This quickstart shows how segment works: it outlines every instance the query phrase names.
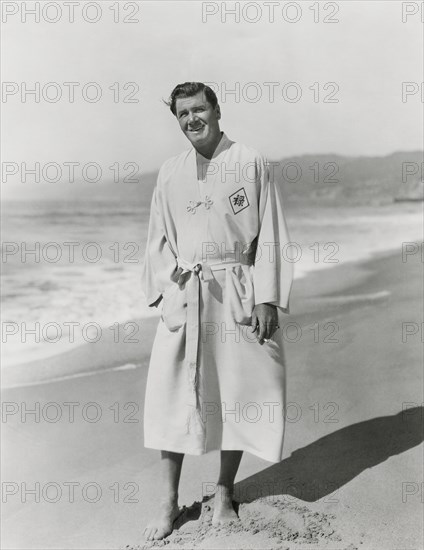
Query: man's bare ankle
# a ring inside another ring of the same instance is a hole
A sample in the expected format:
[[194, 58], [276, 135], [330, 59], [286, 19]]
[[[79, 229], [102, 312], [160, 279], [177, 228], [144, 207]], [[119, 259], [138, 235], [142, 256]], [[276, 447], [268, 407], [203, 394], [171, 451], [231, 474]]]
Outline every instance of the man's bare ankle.
[[234, 485], [224, 484], [218, 482], [216, 486], [216, 489], [215, 494], [223, 499], [228, 499], [233, 497], [234, 489]]
[[178, 493], [170, 492], [165, 492], [164, 494], [163, 492], [160, 501], [163, 504], [169, 504], [171, 505], [178, 504]]
[[232, 483], [222, 482], [218, 481], [216, 485], [216, 488], [220, 490], [224, 490], [230, 492], [232, 492], [234, 489], [234, 484]]

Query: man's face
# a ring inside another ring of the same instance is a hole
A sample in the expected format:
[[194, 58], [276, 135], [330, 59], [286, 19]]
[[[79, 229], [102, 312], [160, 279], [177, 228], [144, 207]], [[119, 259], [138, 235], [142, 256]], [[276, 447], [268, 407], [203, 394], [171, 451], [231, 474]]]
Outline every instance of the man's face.
[[182, 130], [194, 147], [203, 147], [215, 141], [220, 135], [219, 119], [221, 115], [219, 105], [213, 108], [206, 98], [204, 92], [199, 92], [197, 95], [185, 98], [178, 98], [176, 101], [176, 116]]

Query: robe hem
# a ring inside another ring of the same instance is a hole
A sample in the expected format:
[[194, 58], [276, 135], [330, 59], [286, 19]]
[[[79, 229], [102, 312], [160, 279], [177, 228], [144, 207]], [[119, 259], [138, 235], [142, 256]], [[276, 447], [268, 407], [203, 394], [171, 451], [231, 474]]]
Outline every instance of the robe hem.
[[192, 450], [183, 449], [177, 446], [162, 445], [157, 443], [155, 444], [146, 444], [145, 442], [144, 447], [146, 448], [189, 455], [196, 456], [201, 456], [209, 453], [215, 451], [232, 451], [236, 450], [244, 452], [248, 452], [253, 455], [266, 461], [274, 463], [278, 463], [282, 461], [282, 455], [277, 459], [272, 458], [249, 447], [243, 446], [237, 446], [237, 449], [233, 446], [230, 448], [221, 447], [217, 448], [211, 448], [207, 450], [199, 449], [190, 449]]
[[255, 305], [265, 304], [272, 305], [276, 307], [286, 314], [290, 314], [289, 304], [288, 306], [288, 304], [284, 306], [280, 304], [281, 303], [276, 300], [272, 301], [268, 300], [269, 301], [265, 301], [255, 302]]

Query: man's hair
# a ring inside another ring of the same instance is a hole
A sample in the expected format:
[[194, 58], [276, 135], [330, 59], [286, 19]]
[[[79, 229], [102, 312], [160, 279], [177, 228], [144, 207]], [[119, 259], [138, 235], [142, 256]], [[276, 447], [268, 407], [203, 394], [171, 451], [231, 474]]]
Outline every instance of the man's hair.
[[183, 98], [192, 97], [196, 95], [200, 92], [204, 92], [206, 99], [210, 103], [214, 109], [218, 103], [217, 97], [214, 91], [208, 86], [200, 82], [184, 82], [186, 83], [179, 84], [174, 88], [169, 99], [166, 103], [170, 108], [171, 112], [176, 116], [176, 100], [179, 98]]

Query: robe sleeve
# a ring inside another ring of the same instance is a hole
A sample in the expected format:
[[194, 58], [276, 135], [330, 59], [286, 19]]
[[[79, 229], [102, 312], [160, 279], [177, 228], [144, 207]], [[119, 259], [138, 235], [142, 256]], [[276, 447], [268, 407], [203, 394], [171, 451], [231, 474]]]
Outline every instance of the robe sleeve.
[[258, 184], [260, 184], [259, 213], [259, 226], [258, 243], [254, 265], [253, 276], [255, 299], [255, 305], [263, 303], [269, 303], [278, 307], [285, 313], [289, 313], [289, 300], [293, 277], [293, 262], [290, 255], [290, 240], [283, 210], [283, 202], [281, 184], [277, 183], [270, 177], [268, 164], [265, 159], [261, 158], [259, 163]]
[[147, 300], [147, 304], [151, 307], [159, 300], [159, 304], [166, 287], [172, 282], [171, 276], [177, 267], [176, 258], [167, 240], [163, 220], [160, 197], [159, 184], [154, 188], [151, 204], [149, 226], [145, 254], [142, 269], [142, 288]]

